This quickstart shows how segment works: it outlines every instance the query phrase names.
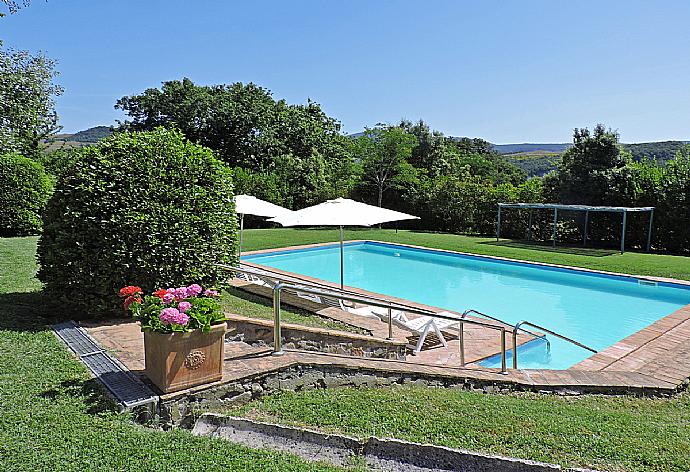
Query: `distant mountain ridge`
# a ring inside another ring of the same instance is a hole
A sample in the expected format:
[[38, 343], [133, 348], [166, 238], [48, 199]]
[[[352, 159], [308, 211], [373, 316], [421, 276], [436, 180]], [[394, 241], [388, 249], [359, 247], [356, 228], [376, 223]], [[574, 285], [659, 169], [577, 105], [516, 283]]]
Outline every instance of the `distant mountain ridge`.
[[68, 141], [92, 144], [109, 135], [112, 134], [112, 128], [108, 126], [96, 126], [74, 133], [65, 133], [57, 134], [50, 139], [53, 141]]
[[543, 151], [551, 153], [561, 153], [573, 145], [570, 143], [521, 143], [519, 144], [492, 144], [494, 149], [501, 154], [508, 154]]
[[73, 133], [65, 133], [57, 134], [46, 140], [45, 145], [44, 152], [51, 152], [59, 149], [63, 150], [90, 145], [96, 143], [101, 139], [108, 136], [113, 132], [112, 127], [106, 126], [97, 126]]

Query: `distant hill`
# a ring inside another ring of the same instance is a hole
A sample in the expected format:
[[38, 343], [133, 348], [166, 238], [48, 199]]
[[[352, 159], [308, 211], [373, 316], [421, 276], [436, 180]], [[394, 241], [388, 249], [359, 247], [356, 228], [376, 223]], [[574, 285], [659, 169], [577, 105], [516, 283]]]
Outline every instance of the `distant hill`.
[[[561, 154], [572, 145], [568, 144], [539, 144], [525, 143], [523, 144], [515, 144], [493, 145], [495, 149], [516, 166], [526, 171], [529, 176], [541, 176], [555, 169]], [[631, 153], [633, 160], [639, 161], [645, 158], [654, 159], [664, 162], [674, 158], [676, 154], [689, 141], [664, 141], [662, 142], [638, 143], [623, 144], [623, 147]]]
[[646, 157], [652, 159], [656, 159], [663, 162], [674, 158], [677, 152], [689, 142], [687, 141], [663, 141], [661, 142], [640, 143], [628, 144], [624, 144], [624, 147], [631, 152], [632, 156], [635, 161], [639, 161]]
[[561, 153], [541, 150], [530, 152], [520, 152], [508, 154], [502, 154], [506, 159], [517, 167], [525, 171], [529, 177], [537, 176], [541, 176], [555, 169], [561, 156]]
[[57, 134], [48, 140], [46, 142], [45, 152], [50, 152], [59, 149], [67, 149], [89, 145], [98, 142], [99, 140], [112, 134], [112, 128], [107, 126], [97, 126], [74, 133], [67, 133]]
[[[562, 153], [573, 145], [569, 143], [517, 143], [515, 144], [492, 144], [493, 148], [513, 164], [527, 172], [529, 176], [541, 176], [555, 169]], [[690, 141], [663, 141], [659, 142], [622, 144], [631, 153], [634, 160], [638, 161], [645, 158], [656, 159], [663, 162], [674, 158], [678, 150]], [[363, 132], [348, 135], [353, 138], [361, 136]], [[459, 136], [450, 138], [460, 140]]]
[[112, 132], [112, 128], [107, 126], [97, 126], [76, 133], [71, 136], [71, 140], [79, 142], [88, 143], [94, 143], [105, 137], [109, 136]]
[[494, 149], [501, 154], [530, 153], [539, 152], [562, 153], [573, 144], [567, 143], [523, 143], [521, 144], [493, 144]]

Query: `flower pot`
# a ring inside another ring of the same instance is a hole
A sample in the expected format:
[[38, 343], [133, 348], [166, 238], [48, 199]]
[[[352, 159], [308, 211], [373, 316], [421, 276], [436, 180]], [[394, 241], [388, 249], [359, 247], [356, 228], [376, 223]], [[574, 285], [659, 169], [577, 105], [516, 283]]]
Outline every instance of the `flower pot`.
[[220, 380], [223, 373], [225, 322], [218, 325], [214, 325], [209, 333], [204, 333], [199, 330], [183, 333], [174, 333], [166, 334], [150, 332], [144, 332], [145, 361], [145, 371], [148, 378], [164, 393], [169, 393]]

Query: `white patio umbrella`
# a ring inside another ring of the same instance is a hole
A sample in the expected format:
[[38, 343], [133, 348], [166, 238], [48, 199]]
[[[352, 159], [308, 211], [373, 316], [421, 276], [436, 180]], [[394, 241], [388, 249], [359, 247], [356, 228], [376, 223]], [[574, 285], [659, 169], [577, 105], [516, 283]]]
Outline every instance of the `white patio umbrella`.
[[234, 197], [236, 209], [236, 213], [240, 215], [240, 254], [241, 256], [243, 241], [243, 223], [245, 214], [253, 215], [263, 217], [271, 218], [291, 213], [293, 211], [249, 195], [238, 195]]
[[339, 198], [276, 217], [269, 220], [285, 226], [338, 226], [340, 230], [340, 266], [341, 291], [344, 287], [344, 254], [343, 243], [344, 237], [343, 226], [370, 226], [388, 222], [413, 219], [419, 219], [419, 217], [400, 212], [374, 206], [348, 199]]

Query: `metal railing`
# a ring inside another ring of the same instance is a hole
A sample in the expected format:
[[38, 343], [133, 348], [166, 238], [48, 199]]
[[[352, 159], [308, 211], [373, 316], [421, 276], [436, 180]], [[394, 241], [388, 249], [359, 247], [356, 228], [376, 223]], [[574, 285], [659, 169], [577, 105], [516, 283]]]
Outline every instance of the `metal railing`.
[[513, 365], [513, 369], [518, 369], [517, 337], [518, 331], [522, 329], [521, 326], [524, 325], [530, 326], [543, 332], [557, 337], [573, 344], [579, 347], [590, 351], [597, 354], [596, 350], [566, 336], [560, 334], [542, 326], [523, 320], [516, 324], [513, 329], [512, 335]]
[[[289, 275], [279, 271], [272, 270], [266, 267], [258, 269], [250, 265], [243, 266], [241, 263], [240, 268], [240, 272], [250, 273], [257, 276], [267, 282], [271, 279], [277, 281], [304, 284], [308, 286], [321, 288], [328, 291], [337, 291], [337, 293], [348, 294], [360, 296], [360, 292], [356, 292], [351, 290], [337, 288], [326, 283], [322, 283], [309, 279], [304, 279], [294, 275]], [[387, 303], [392, 303], [396, 309], [405, 310], [413, 310], [428, 315], [432, 315], [437, 313], [431, 310], [425, 309], [399, 302], [392, 302], [389, 300], [371, 295], [367, 295], [367, 298]], [[234, 268], [231, 266], [219, 264], [217, 266], [230, 270]]]
[[[279, 273], [251, 267], [240, 267], [218, 264], [218, 266], [232, 273], [241, 273], [254, 276], [267, 283], [273, 291], [274, 337], [274, 355], [282, 355], [281, 316], [281, 291], [286, 290], [299, 294], [304, 293], [320, 297], [325, 297], [387, 309], [388, 340], [393, 339], [393, 310], [398, 310], [422, 316], [427, 316], [454, 321], [458, 323], [458, 334], [460, 362], [461, 368], [466, 365], [465, 356], [464, 327], [465, 323], [490, 329], [500, 331], [501, 363], [501, 373], [507, 373], [506, 348], [506, 332], [509, 328], [512, 332], [513, 369], [518, 369], [517, 339], [518, 333], [522, 332], [546, 342], [547, 347], [550, 351], [550, 342], [546, 335], [552, 335], [595, 353], [598, 351], [568, 337], [536, 324], [524, 320], [513, 326], [505, 321], [493, 316], [472, 309], [464, 311], [459, 318], [369, 295], [364, 295], [350, 291], [336, 289], [327, 285]], [[470, 314], [484, 317], [502, 324], [500, 326], [466, 318]], [[538, 333], [522, 328], [523, 324], [538, 330], [543, 333]]]
[[282, 355], [284, 352], [282, 348], [281, 323], [281, 291], [286, 290], [309, 294], [321, 297], [329, 297], [370, 306], [387, 309], [388, 339], [393, 339], [393, 310], [399, 310], [422, 316], [431, 316], [436, 318], [454, 321], [458, 323], [459, 356], [461, 366], [465, 367], [464, 323], [498, 331], [500, 332], [501, 360], [501, 373], [507, 373], [506, 336], [507, 331], [510, 326], [498, 326], [480, 321], [450, 316], [376, 297], [341, 291], [330, 288], [328, 290], [303, 284], [284, 282], [272, 274], [268, 274], [264, 271], [252, 268], [243, 268], [219, 264], [220, 267], [231, 272], [249, 274], [262, 279], [268, 276], [275, 280], [271, 287], [273, 291], [274, 337], [273, 355]]
[[[461, 318], [465, 318], [468, 314], [484, 317], [491, 320], [498, 322], [511, 328], [511, 329], [515, 329], [515, 326], [511, 324], [506, 321], [494, 316], [483, 313], [473, 309], [468, 309], [462, 313]], [[550, 342], [544, 333], [539, 333], [535, 332], [522, 328], [518, 326], [519, 330], [535, 338], [539, 338], [546, 342], [547, 350], [550, 351]]]

